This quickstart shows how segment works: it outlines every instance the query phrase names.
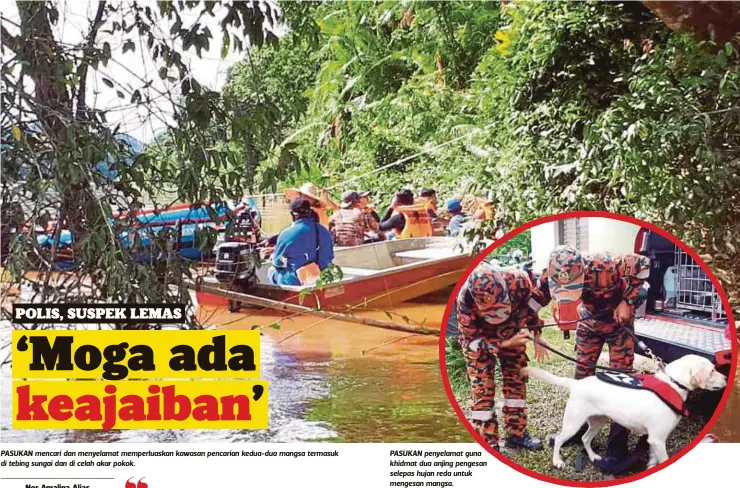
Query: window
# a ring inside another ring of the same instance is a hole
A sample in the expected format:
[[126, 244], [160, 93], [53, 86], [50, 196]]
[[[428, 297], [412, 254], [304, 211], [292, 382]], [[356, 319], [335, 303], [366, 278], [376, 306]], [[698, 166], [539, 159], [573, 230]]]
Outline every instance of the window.
[[571, 218], [558, 221], [556, 228], [557, 233], [556, 238], [558, 245], [569, 245], [577, 249], [583, 253], [588, 252], [588, 221], [583, 218]]

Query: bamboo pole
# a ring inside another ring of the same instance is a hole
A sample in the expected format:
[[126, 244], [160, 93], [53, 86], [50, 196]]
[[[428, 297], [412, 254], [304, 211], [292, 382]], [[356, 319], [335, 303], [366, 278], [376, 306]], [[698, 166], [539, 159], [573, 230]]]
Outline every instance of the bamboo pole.
[[272, 309], [288, 312], [299, 312], [311, 314], [329, 319], [334, 319], [361, 324], [373, 327], [422, 335], [428, 335], [439, 336], [440, 332], [436, 330], [420, 327], [407, 326], [369, 318], [359, 317], [339, 312], [330, 312], [294, 304], [290, 304], [248, 294], [227, 290], [214, 286], [202, 284], [198, 284], [190, 280], [185, 280], [186, 285], [191, 289], [209, 293], [256, 306], [274, 308]]

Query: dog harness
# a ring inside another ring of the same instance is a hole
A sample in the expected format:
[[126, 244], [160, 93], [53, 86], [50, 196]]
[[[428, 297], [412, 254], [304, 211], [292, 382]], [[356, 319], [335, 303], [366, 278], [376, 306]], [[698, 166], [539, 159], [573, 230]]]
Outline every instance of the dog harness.
[[[635, 389], [649, 390], [656, 395], [669, 407], [676, 413], [685, 417], [690, 416], [683, 399], [679, 393], [667, 383], [649, 374], [632, 374], [612, 372], [597, 372], [596, 377], [601, 381], [618, 386]], [[681, 384], [677, 386], [684, 388]]]

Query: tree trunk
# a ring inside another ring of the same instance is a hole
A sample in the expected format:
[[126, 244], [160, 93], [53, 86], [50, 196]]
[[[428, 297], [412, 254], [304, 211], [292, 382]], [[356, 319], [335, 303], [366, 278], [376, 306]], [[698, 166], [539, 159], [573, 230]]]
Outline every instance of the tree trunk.
[[[45, 133], [47, 142], [53, 149], [55, 176], [58, 184], [60, 201], [58, 221], [70, 231], [77, 242], [87, 233], [87, 223], [92, 222], [100, 212], [90, 184], [88, 161], [79, 161], [78, 156], [78, 146], [87, 144], [87, 140], [76, 125], [71, 91], [65, 75], [67, 59], [63, 47], [55, 39], [51, 28], [52, 19], [59, 15], [49, 2], [17, 1], [21, 30], [17, 45], [17, 52], [26, 64], [23, 72], [34, 82], [34, 95], [30, 105], [38, 121], [39, 128]], [[55, 236], [55, 242], [51, 252], [51, 261], [57, 257], [59, 228]], [[93, 33], [97, 33], [100, 21], [96, 16]], [[97, 12], [102, 12], [102, 5]]]
[[20, 19], [22, 42], [19, 46], [20, 50], [19, 54], [27, 65], [24, 71], [33, 81], [35, 86], [34, 101], [41, 124], [49, 133], [49, 137], [53, 139], [57, 137], [64, 138], [65, 119], [71, 112], [71, 99], [63, 80], [58, 79], [58, 74], [65, 61], [62, 50], [53, 37], [50, 21], [51, 10], [46, 2], [38, 2], [18, 1], [17, 6]]
[[732, 40], [737, 44], [740, 33], [740, 2], [706, 1], [643, 1], [642, 3], [647, 7], [672, 30], [689, 32], [699, 39], [704, 40], [712, 39], [721, 44]]

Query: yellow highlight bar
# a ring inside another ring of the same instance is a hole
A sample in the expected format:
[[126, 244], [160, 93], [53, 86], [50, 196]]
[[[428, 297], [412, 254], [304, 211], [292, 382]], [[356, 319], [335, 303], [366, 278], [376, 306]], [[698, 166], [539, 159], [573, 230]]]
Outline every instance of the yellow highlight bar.
[[260, 334], [258, 330], [158, 331], [110, 331], [88, 330], [64, 331], [37, 331], [13, 330], [12, 335], [13, 342], [12, 359], [12, 377], [18, 379], [102, 379], [107, 380], [169, 378], [175, 379], [220, 378], [259, 378]]
[[12, 426], [16, 429], [94, 429], [98, 430], [121, 429], [268, 429], [268, 405], [267, 380], [252, 381], [210, 381], [199, 381], [125, 381], [115, 382], [93, 381], [13, 381], [13, 413]]

